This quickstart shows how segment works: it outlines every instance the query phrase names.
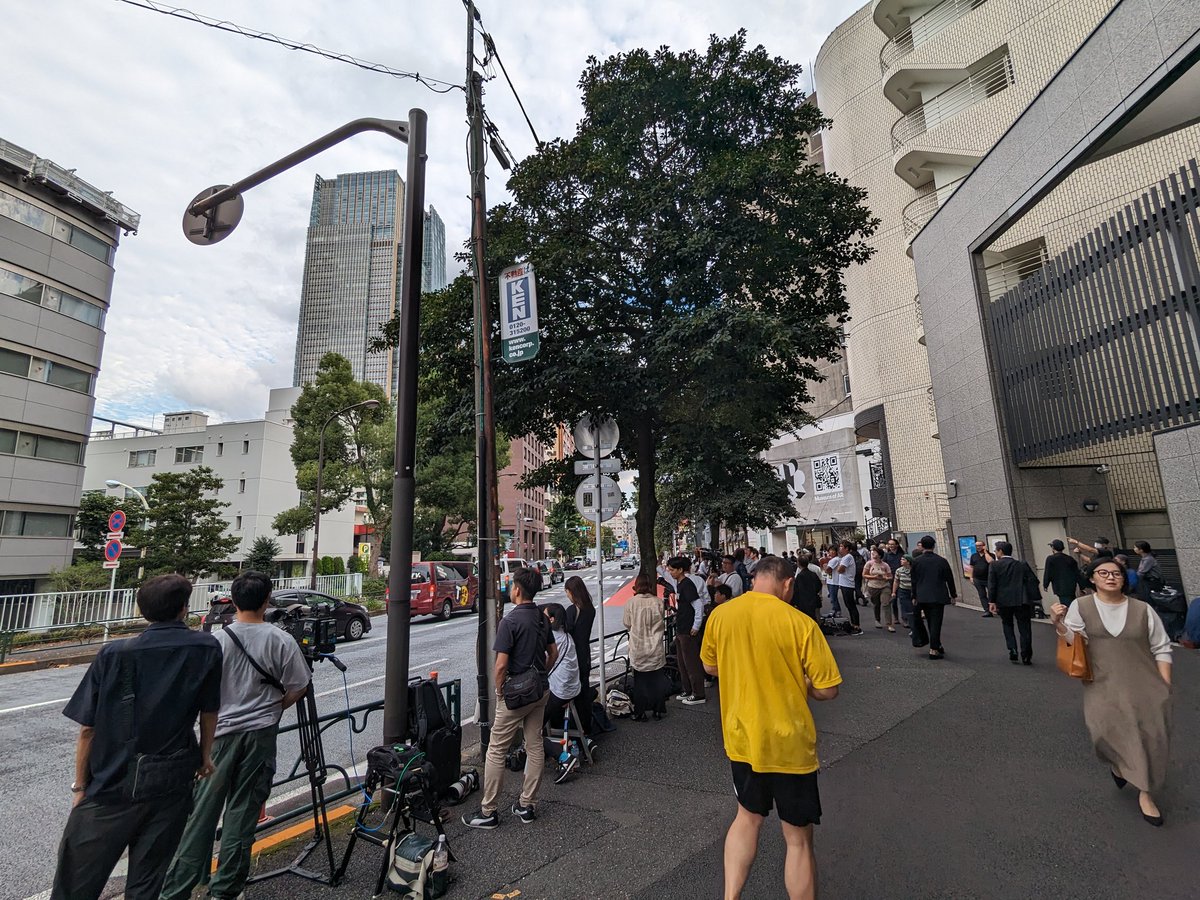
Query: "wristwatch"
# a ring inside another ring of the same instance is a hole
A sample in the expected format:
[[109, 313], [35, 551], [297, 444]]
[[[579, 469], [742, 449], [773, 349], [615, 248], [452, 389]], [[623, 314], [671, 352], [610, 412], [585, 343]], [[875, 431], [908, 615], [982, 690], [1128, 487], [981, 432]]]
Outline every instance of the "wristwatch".
[[71, 793], [81, 793], [86, 791], [86, 785], [80, 785], [73, 782], [70, 787]]

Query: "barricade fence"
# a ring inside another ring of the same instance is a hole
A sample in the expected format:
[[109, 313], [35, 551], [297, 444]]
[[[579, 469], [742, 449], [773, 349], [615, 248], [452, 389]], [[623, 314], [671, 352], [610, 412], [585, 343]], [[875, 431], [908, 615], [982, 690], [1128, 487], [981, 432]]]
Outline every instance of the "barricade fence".
[[[115, 625], [143, 621], [136, 607], [136, 588], [123, 588], [111, 591], [105, 590], [19, 594], [0, 597], [0, 632], [40, 632], [96, 625]], [[362, 573], [348, 574], [318, 576], [316, 590], [337, 598], [362, 596]], [[207, 612], [215, 596], [229, 591], [232, 581], [194, 584], [188, 612], [197, 615]], [[308, 577], [274, 579], [275, 590], [308, 589], [310, 581]]]

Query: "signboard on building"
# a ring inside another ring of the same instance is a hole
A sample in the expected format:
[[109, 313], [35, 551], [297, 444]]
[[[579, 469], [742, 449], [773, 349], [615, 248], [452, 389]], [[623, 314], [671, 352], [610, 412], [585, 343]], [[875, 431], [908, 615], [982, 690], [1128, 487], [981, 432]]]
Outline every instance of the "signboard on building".
[[812, 482], [814, 500], [831, 500], [843, 498], [844, 493], [840, 457], [836, 453], [823, 456], [815, 457], [811, 460]]
[[500, 276], [500, 304], [501, 348], [503, 361], [513, 364], [529, 360], [536, 356], [540, 348], [540, 334], [539, 330], [535, 279], [532, 265], [518, 264], [505, 269]]

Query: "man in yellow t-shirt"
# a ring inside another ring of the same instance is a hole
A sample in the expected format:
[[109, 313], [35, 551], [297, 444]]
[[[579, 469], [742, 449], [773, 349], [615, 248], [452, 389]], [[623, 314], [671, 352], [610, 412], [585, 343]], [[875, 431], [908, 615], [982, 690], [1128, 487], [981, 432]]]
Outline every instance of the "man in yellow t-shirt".
[[760, 830], [773, 805], [778, 810], [787, 847], [785, 882], [790, 900], [815, 898], [816, 883], [812, 825], [820, 823], [816, 729], [807, 701], [834, 699], [842, 679], [829, 645], [815, 621], [790, 605], [795, 564], [776, 556], [766, 556], [756, 565], [754, 589], [714, 609], [707, 624], [700, 658], [707, 673], [718, 678], [725, 749], [731, 761], [738, 811], [725, 839], [725, 900], [738, 900], [756, 854]]

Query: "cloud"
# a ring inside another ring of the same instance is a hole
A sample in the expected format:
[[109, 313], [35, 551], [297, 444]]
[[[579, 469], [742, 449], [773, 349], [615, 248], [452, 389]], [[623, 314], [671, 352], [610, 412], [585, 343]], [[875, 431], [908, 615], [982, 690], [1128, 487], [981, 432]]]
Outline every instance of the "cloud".
[[[448, 259], [460, 249], [470, 229], [463, 96], [459, 90], [439, 96], [410, 81], [394, 79], [107, 0], [7, 0], [5, 50], [0, 66], [7, 88], [0, 96], [0, 136], [69, 168], [143, 215], [139, 233], [121, 241], [97, 398], [99, 414], [142, 421], [166, 410], [200, 408], [223, 420], [261, 416], [269, 388], [290, 384], [307, 222], [314, 175], [405, 167], [403, 146], [381, 135], [364, 134], [246, 194], [246, 212], [236, 234], [210, 248], [187, 243], [179, 227], [186, 203], [207, 185], [231, 182], [359, 115], [403, 119], [412, 106], [426, 109], [430, 125], [426, 199], [446, 221]], [[855, 10], [856, 4], [811, 0], [654, 0], [504, 0], [482, 0], [481, 12], [542, 140], [573, 134], [580, 109], [576, 83], [587, 58], [645, 46], [702, 47], [710, 33], [728, 34], [743, 26], [772, 52], [808, 64], [831, 28]], [[458, 3], [294, 0], [191, 0], [190, 10], [449, 81], [460, 81], [465, 67], [464, 12]], [[533, 151], [534, 142], [502, 77], [486, 82], [488, 112], [518, 157]], [[502, 172], [494, 170], [489, 180], [489, 203], [505, 200]]]

